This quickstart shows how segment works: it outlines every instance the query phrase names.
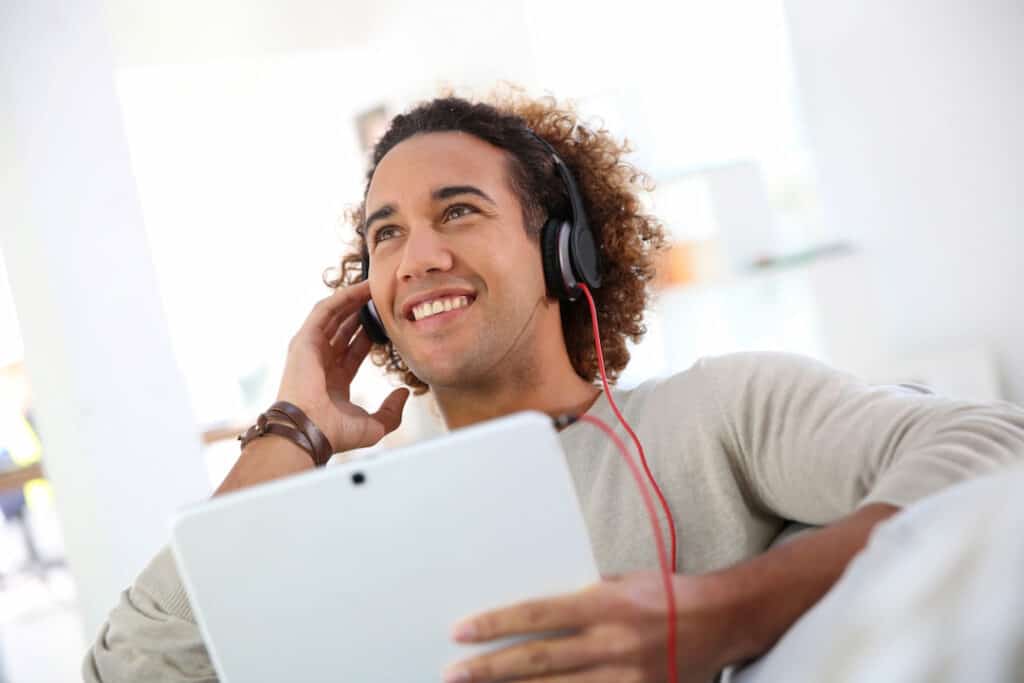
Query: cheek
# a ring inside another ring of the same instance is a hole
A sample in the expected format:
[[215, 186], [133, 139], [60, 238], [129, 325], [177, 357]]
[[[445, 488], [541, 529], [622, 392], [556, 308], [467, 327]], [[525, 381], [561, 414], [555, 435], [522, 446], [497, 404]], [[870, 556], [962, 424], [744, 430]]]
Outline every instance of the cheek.
[[[481, 266], [486, 262], [490, 272], [504, 280], [511, 278], [520, 282], [519, 289], [526, 285], [531, 285], [538, 281], [543, 285], [543, 270], [539, 243], [532, 239], [518, 226], [506, 226], [502, 232], [480, 236], [473, 246], [473, 252]], [[508, 232], [515, 232], [514, 236], [510, 236]]]
[[527, 291], [539, 295], [545, 288], [542, 262], [539, 248], [531, 243], [527, 243], [517, 250], [515, 261], [509, 259], [514, 269], [512, 275], [521, 282], [516, 288], [521, 292]]

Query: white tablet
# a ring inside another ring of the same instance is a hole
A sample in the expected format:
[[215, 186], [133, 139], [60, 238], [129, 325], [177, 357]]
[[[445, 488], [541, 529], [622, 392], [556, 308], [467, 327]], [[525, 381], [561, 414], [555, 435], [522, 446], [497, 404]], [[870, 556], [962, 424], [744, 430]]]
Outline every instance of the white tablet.
[[449, 638], [452, 625], [463, 616], [527, 599], [575, 591], [600, 579], [565, 457], [549, 417], [538, 413], [522, 413], [463, 429], [423, 443], [302, 474], [219, 497], [181, 512], [173, 524], [172, 548], [218, 677], [225, 682], [414, 681], [437, 680], [446, 664], [499, 645], [457, 645]]

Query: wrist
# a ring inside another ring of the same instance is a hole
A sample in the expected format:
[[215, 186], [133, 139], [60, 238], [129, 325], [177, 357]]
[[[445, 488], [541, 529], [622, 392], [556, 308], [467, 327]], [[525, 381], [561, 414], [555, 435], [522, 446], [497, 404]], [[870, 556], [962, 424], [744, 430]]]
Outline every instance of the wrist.
[[285, 438], [272, 434], [268, 434], [260, 438], [253, 440], [244, 447], [238, 459], [227, 476], [215, 492], [215, 496], [305, 471], [314, 469], [315, 465], [311, 456], [302, 448]]
[[260, 438], [253, 440], [242, 449], [239, 460], [243, 459], [254, 462], [274, 459], [284, 468], [295, 471], [314, 468], [316, 464], [308, 451], [292, 441], [276, 434], [269, 433]]
[[[334, 429], [336, 420], [332, 418], [332, 410], [321, 403], [300, 399], [289, 399], [283, 392], [279, 392], [275, 400], [274, 407], [283, 402], [289, 404], [299, 410], [299, 416], [287, 416], [279, 411], [274, 419], [283, 420], [294, 425], [306, 434], [305, 420], [311, 423], [313, 430], [317, 431], [327, 442], [329, 452], [325, 455], [328, 459], [333, 453], [344, 449], [340, 448], [340, 438]], [[319, 450], [314, 443], [314, 451]]]
[[333, 444], [306, 411], [294, 403], [280, 399], [259, 415], [255, 424], [238, 437], [243, 449], [254, 440], [273, 434], [283, 437], [297, 445], [308, 453], [316, 466], [324, 466], [334, 453]]
[[[693, 605], [700, 605], [703, 621], [709, 625], [713, 625], [714, 633], [710, 635], [709, 651], [714, 653], [716, 668], [721, 669], [733, 664], [751, 659], [763, 653], [769, 647], [763, 641], [756, 617], [759, 606], [758, 583], [743, 570], [743, 564], [702, 575], [675, 575], [679, 619], [692, 619]], [[685, 633], [681, 627], [679, 634]], [[683, 591], [689, 592], [689, 597]]]

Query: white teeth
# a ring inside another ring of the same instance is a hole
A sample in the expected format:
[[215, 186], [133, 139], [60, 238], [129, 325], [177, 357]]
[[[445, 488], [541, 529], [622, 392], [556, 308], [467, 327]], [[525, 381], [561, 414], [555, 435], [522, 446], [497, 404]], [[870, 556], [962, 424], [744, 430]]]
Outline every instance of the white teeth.
[[425, 302], [416, 306], [412, 310], [413, 318], [417, 321], [440, 313], [454, 310], [465, 307], [469, 305], [469, 298], [466, 296], [457, 296]]

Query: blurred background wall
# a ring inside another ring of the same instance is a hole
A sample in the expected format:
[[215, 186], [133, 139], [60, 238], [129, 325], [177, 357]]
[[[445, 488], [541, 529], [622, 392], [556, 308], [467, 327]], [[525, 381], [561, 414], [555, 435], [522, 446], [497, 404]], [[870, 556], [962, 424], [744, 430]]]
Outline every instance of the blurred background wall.
[[1015, 401], [1024, 401], [1024, 320], [1019, 303], [1024, 271], [1024, 195], [1021, 191], [1024, 163], [1024, 5], [1014, 0], [911, 2], [820, 3], [807, 0], [786, 1], [806, 131], [814, 156], [827, 220], [859, 246], [865, 255], [864, 285], [885, 349], [908, 355], [985, 345], [996, 355], [1002, 389]]
[[[633, 159], [658, 185], [646, 201], [669, 227], [674, 246], [663, 265], [646, 336], [621, 382], [626, 385], [685, 369], [700, 356], [750, 348], [803, 352], [878, 382], [918, 381], [966, 398], [1024, 400], [1024, 322], [1016, 298], [1024, 257], [1024, 209], [1018, 187], [1024, 174], [1024, 10], [1017, 0], [840, 1], [780, 0], [595, 3], [518, 0], [502, 3], [380, 1], [10, 0], [0, 7], [0, 410], [0, 451], [7, 445], [6, 491], [25, 500], [0, 533], [0, 654], [12, 681], [72, 680], [82, 650], [126, 583], [164, 541], [171, 511], [210, 493], [238, 455], [234, 435], [273, 399], [289, 339], [325, 288], [321, 279], [353, 237], [342, 216], [361, 195], [366, 156], [361, 144], [381, 120], [446, 87], [481, 94], [503, 80], [576, 102], [583, 113], [634, 144]], [[441, 430], [428, 399], [415, 400], [391, 446]], [[352, 390], [359, 400], [375, 405], [392, 387], [376, 368], [365, 367]]]

